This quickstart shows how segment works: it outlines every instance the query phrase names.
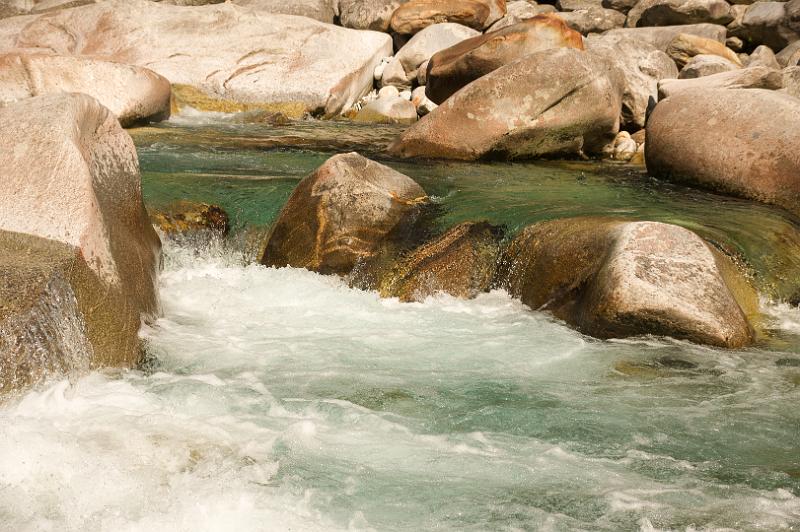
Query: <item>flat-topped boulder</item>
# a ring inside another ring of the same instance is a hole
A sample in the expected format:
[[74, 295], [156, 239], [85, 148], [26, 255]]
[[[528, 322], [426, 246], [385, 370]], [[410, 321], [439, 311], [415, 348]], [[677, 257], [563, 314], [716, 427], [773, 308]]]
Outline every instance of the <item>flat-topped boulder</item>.
[[73, 254], [84, 262], [94, 278], [89, 299], [80, 299], [80, 305], [90, 302], [91, 315], [86, 315], [89, 341], [93, 347], [92, 366], [112, 365], [123, 366], [134, 364], [140, 357], [138, 331], [142, 320], [153, 319], [158, 312], [156, 277], [160, 260], [160, 242], [149, 220], [142, 201], [138, 162], [133, 142], [110, 111], [88, 95], [72, 93], [39, 96], [0, 107], [0, 145], [14, 147], [0, 151], [0, 230], [62, 243], [53, 260], [74, 263], [67, 255]]
[[402, 5], [393, 13], [390, 24], [393, 31], [400, 34], [413, 34], [433, 24], [448, 22], [458, 23], [480, 31], [485, 30], [506, 14], [506, 0], [412, 0]]
[[0, 101], [11, 102], [45, 94], [65, 92], [79, 92], [91, 95], [114, 114], [124, 127], [153, 120], [161, 120], [169, 117], [171, 88], [168, 80], [145, 68], [75, 56], [61, 56], [39, 53], [0, 53]]
[[196, 7], [173, 6], [142, 0], [109, 0], [101, 3], [25, 18], [24, 25], [10, 18], [0, 22], [0, 48], [38, 49], [61, 55], [80, 55], [147, 67], [166, 78], [176, 86], [176, 95], [206, 110], [237, 111], [260, 109], [284, 112], [290, 116], [312, 115], [335, 116], [349, 109], [372, 88], [374, 70], [381, 59], [392, 54], [391, 38], [386, 34], [342, 28], [303, 17], [276, 14], [257, 8], [226, 3]]
[[435, 53], [428, 64], [426, 94], [433, 102], [440, 104], [464, 86], [498, 68], [532, 53], [550, 49], [568, 47], [583, 50], [583, 40], [580, 34], [567, 26], [562, 19], [554, 15], [539, 15], [514, 25], [464, 40], [450, 47]]
[[282, 210], [269, 235], [261, 263], [268, 266], [304, 268], [321, 273], [347, 275], [359, 264], [372, 259], [377, 255], [403, 246], [415, 237], [416, 224], [422, 208], [428, 201], [424, 190], [410, 178], [388, 167], [365, 158], [355, 153], [334, 155], [297, 186]]
[[397, 261], [390, 271], [381, 277], [378, 289], [382, 297], [397, 297], [402, 301], [421, 301], [430, 296], [442, 293], [464, 299], [471, 299], [491, 288], [497, 266], [500, 249], [499, 241], [502, 235], [501, 229], [484, 222], [465, 222], [452, 228], [439, 237], [413, 250]]
[[403, 133], [389, 148], [395, 156], [471, 160], [492, 157], [514, 159], [561, 155], [600, 154], [611, 150], [618, 129], [621, 108], [622, 82], [619, 72], [602, 57], [571, 48], [561, 48], [534, 53], [497, 69], [466, 86]]
[[689, 230], [670, 224], [588, 217], [554, 220], [527, 227], [513, 240], [504, 254], [498, 274], [500, 285], [533, 309], [547, 311], [587, 334], [602, 338], [615, 338], [644, 335], [669, 336], [698, 343], [727, 347], [738, 347], [750, 344], [755, 336], [747, 318], [758, 309], [756, 294], [730, 260]]
[[796, 98], [779, 92], [760, 89], [717, 89], [701, 88], [680, 91], [659, 102], [648, 120], [646, 140], [646, 162], [649, 173], [658, 178], [689, 184], [782, 207], [796, 215], [800, 215], [800, 152], [797, 148], [800, 142], [800, 106]]

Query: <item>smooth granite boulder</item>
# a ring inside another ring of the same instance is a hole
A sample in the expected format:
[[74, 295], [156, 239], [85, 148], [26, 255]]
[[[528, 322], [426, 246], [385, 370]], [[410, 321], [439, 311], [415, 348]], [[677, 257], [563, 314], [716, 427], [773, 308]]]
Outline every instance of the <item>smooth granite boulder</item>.
[[358, 264], [372, 259], [391, 248], [402, 247], [415, 237], [415, 223], [428, 199], [425, 191], [410, 178], [388, 167], [365, 158], [355, 153], [334, 155], [297, 186], [282, 210], [269, 235], [261, 263], [268, 266], [304, 268], [321, 273], [345, 275], [351, 273]]
[[506, 14], [506, 0], [410, 0], [395, 11], [391, 19], [391, 29], [398, 34], [414, 34], [431, 25], [446, 22], [458, 23], [480, 31], [485, 30]]
[[304, 17], [276, 14], [254, 6], [248, 7], [227, 3], [194, 7], [171, 6], [144, 0], [108, 0], [101, 3], [30, 17], [21, 22], [14, 19], [0, 20], [0, 48], [36, 49], [62, 55], [86, 56], [146, 67], [165, 77], [172, 83], [177, 101], [205, 110], [233, 112], [258, 109], [283, 112], [294, 117], [305, 115], [334, 116], [347, 110], [372, 89], [374, 70], [382, 58], [392, 54], [392, 39], [386, 34], [342, 28]]
[[78, 92], [90, 95], [114, 113], [124, 127], [144, 122], [161, 120], [169, 117], [171, 89], [168, 80], [145, 68], [80, 57], [51, 55], [39, 53], [9, 53], [0, 55], [0, 101], [11, 102], [49, 93]]
[[782, 207], [796, 215], [800, 215], [800, 152], [797, 148], [800, 142], [800, 106], [797, 99], [784, 93], [760, 89], [718, 89], [700, 88], [683, 90], [659, 102], [649, 118], [646, 139], [646, 159], [648, 171], [655, 177], [697, 186]]
[[618, 70], [602, 57], [572, 48], [560, 48], [534, 53], [491, 72], [466, 86], [403, 133], [389, 148], [394, 156], [472, 160], [490, 157], [513, 159], [560, 155], [601, 154], [610, 151], [619, 128], [623, 81]]
[[149, 220], [142, 201], [138, 161], [133, 142], [110, 111], [88, 95], [71, 93], [39, 96], [0, 107], [0, 145], [14, 147], [0, 152], [0, 230], [55, 241], [54, 261], [79, 264], [68, 256], [73, 255], [84, 261], [93, 278], [87, 299], [80, 299], [79, 306], [91, 301], [86, 313], [88, 341], [92, 346], [91, 365], [129, 366], [140, 358], [138, 332], [141, 322], [155, 317], [159, 311], [156, 277], [160, 262], [160, 241]]
[[513, 240], [504, 254], [498, 274], [500, 285], [533, 309], [547, 311], [589, 335], [606, 338], [646, 335], [669, 336], [698, 343], [727, 347], [740, 347], [752, 343], [754, 334], [747, 315], [757, 309], [756, 294], [730, 260], [689, 230], [670, 224], [587, 217], [554, 220], [527, 227]]
[[540, 15], [519, 23], [462, 41], [433, 55], [428, 63], [426, 93], [431, 100], [439, 104], [466, 85], [506, 64], [535, 52], [551, 49], [567, 47], [582, 50], [584, 46], [581, 35], [567, 26], [560, 17], [553, 15]]

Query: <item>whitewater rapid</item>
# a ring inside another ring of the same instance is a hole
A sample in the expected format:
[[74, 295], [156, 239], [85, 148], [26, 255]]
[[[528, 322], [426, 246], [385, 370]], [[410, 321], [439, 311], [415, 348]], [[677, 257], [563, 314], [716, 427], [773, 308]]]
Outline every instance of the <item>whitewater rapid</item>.
[[[546, 315], [532, 312], [500, 291], [469, 301], [440, 297], [408, 305], [349, 288], [341, 280], [304, 271], [247, 265], [229, 255], [172, 247], [160, 283], [165, 317], [143, 332], [151, 360], [139, 371], [101, 371], [75, 380], [59, 380], [0, 405], [0, 530], [162, 531], [275, 530], [603, 530], [788, 529], [800, 526], [799, 392], [792, 368], [776, 362], [797, 357], [796, 353], [759, 350], [723, 351], [660, 339], [603, 342], [583, 336]], [[626, 373], [631, 361], [685, 360], [679, 368]], [[788, 330], [800, 323], [796, 309], [777, 307], [771, 312]]]

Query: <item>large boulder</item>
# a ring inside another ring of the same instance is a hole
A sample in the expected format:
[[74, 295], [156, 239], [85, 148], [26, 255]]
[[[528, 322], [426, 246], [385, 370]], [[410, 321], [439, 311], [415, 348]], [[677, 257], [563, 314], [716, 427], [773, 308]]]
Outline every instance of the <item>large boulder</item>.
[[151, 120], [160, 120], [169, 117], [171, 88], [169, 81], [148, 69], [86, 58], [43, 54], [10, 53], [0, 55], [0, 101], [9, 102], [49, 93], [68, 92], [80, 92], [89, 94], [114, 113], [124, 127]]
[[389, 30], [392, 15], [400, 6], [409, 0], [339, 0], [339, 20], [342, 26], [355, 29], [365, 29], [386, 32]]
[[392, 16], [390, 25], [392, 30], [400, 34], [413, 34], [433, 24], [445, 22], [453, 22], [468, 26], [479, 31], [485, 30], [506, 14], [506, 0], [411, 0], [398, 8]]
[[[293, 0], [289, 1], [283, 0], [232, 0], [233, 3], [238, 5], [257, 9], [261, 11], [278, 14], [301, 16], [311, 18], [327, 24], [334, 24], [338, 11], [336, 4], [337, 0]], [[213, 0], [204, 2], [213, 4], [218, 3], [218, 0]], [[191, 3], [187, 5], [199, 5]], [[176, 0], [179, 2], [187, 0]], [[197, 0], [188, 0], [191, 2]]]
[[610, 39], [602, 36], [600, 37], [587, 39], [587, 48], [590, 52], [603, 56], [616, 67], [622, 76], [623, 86], [621, 125], [632, 130], [640, 129], [644, 127], [647, 114], [658, 99], [658, 81], [677, 77], [678, 71], [675, 64], [666, 53], [647, 43], [629, 37], [625, 38], [618, 37]]
[[663, 26], [689, 24], [708, 23], [725, 25], [734, 20], [730, 4], [724, 0], [640, 0], [628, 13], [627, 26], [632, 27]]
[[385, 93], [386, 89], [393, 89], [393, 87], [386, 87], [378, 98], [369, 102], [355, 115], [354, 120], [358, 122], [381, 123], [390, 123], [409, 124], [414, 122], [418, 119], [416, 107], [411, 101], [400, 96], [395, 89], [393, 93]]
[[436, 53], [472, 37], [480, 35], [478, 31], [460, 24], [450, 23], [442, 23], [429, 26], [412, 37], [398, 52], [385, 69], [383, 79], [383, 85], [411, 86], [416, 78], [419, 67]]
[[438, 293], [445, 293], [458, 298], [469, 299], [489, 290], [493, 281], [500, 251], [499, 240], [502, 234], [500, 229], [485, 222], [466, 222], [456, 226], [441, 236], [411, 251], [395, 264], [393, 268], [380, 278], [379, 291], [382, 297], [397, 297], [402, 301], [420, 301]]
[[314, 172], [302, 180], [290, 197], [272, 228], [260, 263], [274, 267], [290, 266], [307, 269], [325, 274], [349, 275], [359, 263], [372, 260], [381, 253], [390, 253], [392, 248], [402, 247], [415, 238], [416, 223], [427, 200], [426, 192], [410, 178], [390, 168], [353, 153], [333, 156]]
[[758, 89], [695, 89], [682, 91], [658, 103], [647, 124], [646, 157], [648, 171], [656, 177], [699, 186], [713, 190], [780, 206], [800, 216], [800, 152], [797, 148], [800, 142], [800, 106], [797, 99], [782, 93]]
[[110, 0], [100, 3], [27, 18], [22, 25], [13, 19], [0, 20], [0, 46], [44, 50], [62, 55], [82, 55], [146, 67], [160, 74], [174, 84], [176, 97], [190, 104], [207, 110], [236, 111], [255, 109], [282, 111], [291, 116], [307, 114], [334, 116], [346, 110], [372, 89], [374, 69], [383, 57], [391, 55], [392, 45], [390, 36], [376, 32], [349, 30], [303, 17], [275, 14], [253, 7], [242, 7], [228, 3], [195, 7], [179, 7], [142, 0]]
[[[132, 140], [109, 111], [90, 96], [74, 93], [35, 97], [0, 107], [0, 145], [14, 148], [0, 151], [0, 230], [56, 241], [53, 245], [43, 243], [43, 249], [54, 248], [52, 269], [45, 275], [49, 279], [72, 264], [81, 269], [80, 261], [84, 261], [93, 278], [87, 287], [72, 286], [85, 317], [89, 341], [93, 348], [92, 365], [131, 365], [140, 358], [138, 331], [142, 320], [154, 317], [159, 312], [155, 279], [160, 260], [160, 241], [148, 219], [142, 200], [137, 155]], [[20, 349], [25, 350], [27, 340], [20, 340]], [[14, 236], [12, 247], [23, 240]]]
[[571, 48], [562, 48], [534, 53], [500, 68], [466, 86], [402, 134], [389, 149], [396, 156], [474, 160], [489, 156], [514, 159], [553, 155], [598, 154], [610, 150], [619, 127], [622, 85], [619, 72], [602, 57]]
[[738, 69], [697, 78], [691, 79], [663, 80], [659, 83], [659, 98], [665, 98], [687, 90], [718, 89], [757, 89], [778, 90], [784, 87], [782, 72], [761, 66], [757, 66], [744, 69]]
[[440, 104], [458, 90], [475, 80], [502, 66], [532, 53], [549, 49], [567, 47], [583, 50], [583, 39], [579, 33], [569, 28], [557, 15], [540, 15], [514, 25], [468, 39], [434, 54], [428, 63], [426, 93], [431, 100]]
[[500, 285], [534, 309], [548, 311], [588, 334], [603, 338], [611, 338], [650, 334], [668, 336], [700, 343], [728, 347], [745, 346], [753, 341], [753, 331], [745, 315], [758, 308], [755, 293], [738, 273], [730, 261], [689, 230], [674, 225], [652, 222], [635, 222], [601, 218], [573, 218], [540, 223], [526, 228], [512, 241], [504, 255], [498, 275]]
[[632, 38], [646, 42], [658, 49], [665, 51], [674, 38], [681, 34], [689, 34], [711, 39], [724, 43], [726, 39], [727, 30], [725, 26], [713, 24], [705, 23], [701, 24], [653, 27], [623, 28], [609, 30], [602, 36], [607, 39], [625, 39]]

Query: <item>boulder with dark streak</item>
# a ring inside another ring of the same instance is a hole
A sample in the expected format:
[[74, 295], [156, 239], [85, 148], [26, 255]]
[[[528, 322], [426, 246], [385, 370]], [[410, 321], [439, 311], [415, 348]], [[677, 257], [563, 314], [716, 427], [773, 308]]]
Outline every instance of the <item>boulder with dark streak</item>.
[[379, 293], [384, 297], [397, 297], [402, 301], [420, 301], [438, 293], [445, 293], [458, 298], [470, 299], [490, 289], [495, 273], [500, 250], [499, 243], [502, 234], [500, 229], [485, 222], [465, 222], [454, 227], [441, 236], [411, 251], [396, 263], [390, 271], [380, 277]]

